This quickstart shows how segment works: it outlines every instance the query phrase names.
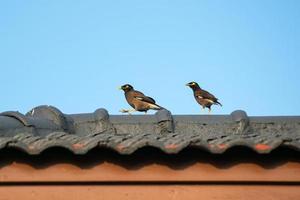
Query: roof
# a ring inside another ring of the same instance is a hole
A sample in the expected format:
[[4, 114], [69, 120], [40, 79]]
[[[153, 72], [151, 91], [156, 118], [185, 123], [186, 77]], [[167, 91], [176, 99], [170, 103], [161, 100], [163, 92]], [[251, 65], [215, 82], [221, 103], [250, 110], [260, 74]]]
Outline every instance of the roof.
[[70, 150], [75, 154], [85, 154], [91, 149], [100, 147], [112, 149], [121, 154], [131, 154], [138, 149], [145, 147], [155, 147], [169, 154], [177, 153], [183, 149], [188, 148], [198, 148], [203, 149], [215, 154], [219, 154], [234, 146], [243, 146], [248, 147], [259, 153], [268, 153], [281, 146], [285, 146], [300, 151], [300, 116], [270, 117], [248, 117], [245, 111], [238, 110], [233, 112], [229, 115], [172, 115], [170, 111], [166, 110], [157, 111], [154, 115], [109, 115], [106, 109], [97, 109], [94, 113], [78, 114], [65, 114], [53, 106], [39, 106], [34, 108], [24, 115], [15, 111], [4, 112], [0, 114], [0, 149], [7, 148], [13, 148], [22, 150], [32, 155], [39, 154], [48, 148], [57, 147], [62, 147]]

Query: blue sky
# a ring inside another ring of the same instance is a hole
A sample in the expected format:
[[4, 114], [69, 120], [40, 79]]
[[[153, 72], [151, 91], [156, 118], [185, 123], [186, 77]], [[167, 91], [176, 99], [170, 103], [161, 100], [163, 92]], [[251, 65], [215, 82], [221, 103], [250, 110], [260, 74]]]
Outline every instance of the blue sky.
[[93, 112], [96, 108], [105, 107], [112, 114], [118, 114], [120, 109], [129, 108], [122, 93], [117, 87], [126, 83], [132, 84], [135, 88], [156, 99], [157, 103], [169, 109], [175, 114], [203, 114], [198, 104], [194, 101], [191, 90], [184, 85], [188, 82], [196, 81], [205, 89], [216, 95], [224, 107], [213, 107], [213, 114], [227, 114], [236, 109], [243, 109], [250, 115], [300, 115], [300, 6], [300, 1], [294, 0], [218, 1], [214, 0], [200, 1], [166, 1], [162, 0], [142, 1], [28, 1], [0, 1], [0, 59], [1, 77], [0, 81], [1, 95], [0, 111], [17, 110], [23, 113], [38, 105], [46, 104], [55, 106], [67, 113]]

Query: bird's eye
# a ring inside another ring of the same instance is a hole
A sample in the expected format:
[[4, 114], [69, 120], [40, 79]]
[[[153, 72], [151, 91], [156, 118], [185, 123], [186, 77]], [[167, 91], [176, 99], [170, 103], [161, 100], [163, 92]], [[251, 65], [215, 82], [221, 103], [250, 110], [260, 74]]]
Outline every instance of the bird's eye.
[[192, 85], [195, 85], [195, 82], [192, 82]]

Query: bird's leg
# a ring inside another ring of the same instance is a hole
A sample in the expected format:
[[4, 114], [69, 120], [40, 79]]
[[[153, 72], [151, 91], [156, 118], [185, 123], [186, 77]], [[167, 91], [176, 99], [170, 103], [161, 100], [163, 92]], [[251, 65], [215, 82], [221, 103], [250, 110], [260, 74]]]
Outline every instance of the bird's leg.
[[209, 108], [208, 113], [209, 114], [211, 114], [211, 108]]
[[202, 108], [201, 111], [202, 115], [204, 113], [205, 109], [205, 107], [204, 106], [200, 107]]
[[120, 112], [125, 113], [129, 113], [127, 114], [131, 115], [131, 113], [137, 111], [134, 109], [121, 109]]
[[127, 110], [127, 112], [130, 116], [133, 112], [136, 112], [136, 110], [134, 109], [131, 109]]
[[145, 115], [147, 115], [147, 111], [145, 111]]

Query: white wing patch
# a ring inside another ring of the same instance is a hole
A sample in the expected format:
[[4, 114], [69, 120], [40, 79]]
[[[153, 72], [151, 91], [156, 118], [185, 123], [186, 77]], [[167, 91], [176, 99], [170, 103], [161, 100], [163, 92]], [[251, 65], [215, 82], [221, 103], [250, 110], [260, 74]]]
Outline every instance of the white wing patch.
[[216, 103], [212, 100], [204, 98], [201, 96], [197, 96], [197, 98], [201, 99], [205, 99], [204, 100], [211, 103], [212, 104]]
[[133, 97], [139, 100], [143, 100], [143, 98], [139, 97]]
[[214, 104], [214, 101], [213, 101], [209, 99], [204, 99], [207, 101], [213, 104]]
[[158, 109], [161, 108], [153, 104], [149, 104], [150, 108], [153, 109]]

